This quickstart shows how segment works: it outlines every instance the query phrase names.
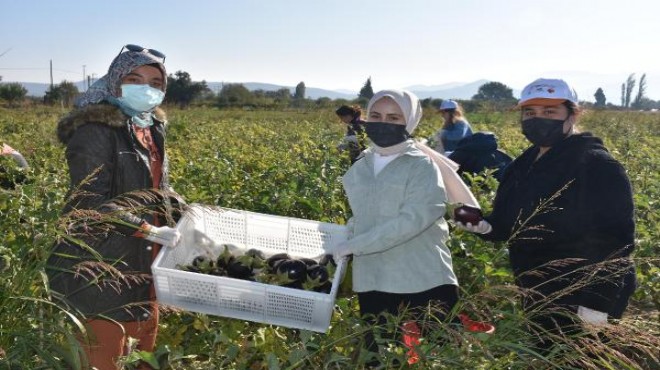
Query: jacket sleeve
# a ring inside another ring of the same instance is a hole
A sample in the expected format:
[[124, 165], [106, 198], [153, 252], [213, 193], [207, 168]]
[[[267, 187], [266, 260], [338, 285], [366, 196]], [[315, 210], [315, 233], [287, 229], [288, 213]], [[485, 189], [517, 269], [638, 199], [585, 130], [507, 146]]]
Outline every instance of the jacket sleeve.
[[593, 275], [593, 282], [587, 286], [581, 291], [580, 300], [583, 306], [604, 312], [609, 312], [624, 284], [626, 274], [630, 274], [632, 262], [626, 259], [634, 249], [634, 213], [631, 185], [623, 167], [615, 160], [606, 154], [597, 157], [586, 164], [584, 189], [581, 195], [585, 198], [585, 210], [586, 214], [584, 248], [583, 253], [589, 264], [598, 264], [593, 268], [589, 268], [587, 272]]
[[483, 218], [492, 225], [492, 231], [487, 234], [475, 234], [484, 240], [495, 241], [506, 241], [510, 238], [512, 233], [505, 224], [504, 219], [503, 221], [505, 211], [507, 206], [503, 200], [505, 191], [510, 185], [509, 181], [513, 181], [510, 176], [508, 176], [506, 171], [502, 181], [497, 189], [495, 198], [493, 202], [493, 207], [491, 213]]
[[445, 215], [445, 208], [446, 196], [439, 170], [431, 163], [425, 162], [424, 166], [419, 166], [412, 177], [408, 181], [403, 202], [400, 208], [398, 215], [364, 233], [355, 236], [347, 242], [349, 250], [353, 251], [355, 255], [362, 255], [379, 253], [400, 245], [418, 235]]
[[73, 135], [67, 145], [66, 154], [70, 175], [72, 192], [67, 207], [68, 212], [74, 209], [95, 210], [101, 213], [110, 215], [117, 219], [117, 230], [126, 235], [132, 235], [145, 220], [136, 216], [113, 202], [112, 195], [113, 174], [115, 170], [115, 146], [112, 142], [111, 128], [98, 124], [91, 123], [80, 126]]

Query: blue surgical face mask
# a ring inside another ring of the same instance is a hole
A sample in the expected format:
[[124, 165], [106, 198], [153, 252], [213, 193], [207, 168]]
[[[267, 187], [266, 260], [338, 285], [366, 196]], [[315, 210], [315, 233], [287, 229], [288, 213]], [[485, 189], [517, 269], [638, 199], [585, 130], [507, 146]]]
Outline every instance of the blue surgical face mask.
[[146, 84], [122, 84], [121, 86], [122, 96], [117, 99], [122, 104], [138, 112], [149, 112], [161, 104], [164, 98], [165, 94], [163, 91], [152, 87]]

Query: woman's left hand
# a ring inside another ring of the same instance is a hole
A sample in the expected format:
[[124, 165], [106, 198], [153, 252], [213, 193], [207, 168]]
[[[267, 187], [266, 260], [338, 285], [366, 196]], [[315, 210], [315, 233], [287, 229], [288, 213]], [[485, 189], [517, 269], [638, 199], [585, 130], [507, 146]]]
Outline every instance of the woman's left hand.
[[607, 324], [607, 320], [608, 314], [604, 312], [597, 311], [583, 306], [578, 306], [578, 310], [577, 313], [580, 318], [585, 322], [592, 325], [597, 326], [601, 326]]

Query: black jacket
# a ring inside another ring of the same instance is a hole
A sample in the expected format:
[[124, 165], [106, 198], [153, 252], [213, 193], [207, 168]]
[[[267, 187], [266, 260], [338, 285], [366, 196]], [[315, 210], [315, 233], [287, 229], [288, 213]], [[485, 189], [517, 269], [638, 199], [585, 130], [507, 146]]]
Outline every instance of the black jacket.
[[[72, 227], [64, 233], [68, 236], [55, 246], [55, 251], [49, 260], [48, 272], [52, 290], [68, 304], [86, 315], [103, 315], [119, 321], [130, 321], [148, 319], [150, 312], [144, 305], [152, 300], [150, 267], [154, 254], [151, 242], [135, 236], [136, 228], [144, 222], [154, 223], [154, 206], [163, 204], [164, 197], [152, 193], [136, 194], [130, 192], [147, 191], [154, 188], [149, 163], [149, 152], [139, 144], [127, 117], [115, 106], [100, 104], [73, 111], [59, 122], [57, 132], [59, 140], [66, 145], [66, 156], [71, 180], [69, 196], [63, 212], [63, 217], [72, 216]], [[155, 113], [158, 118], [151, 128], [152, 137], [163, 159], [163, 169], [160, 190], [169, 190], [167, 158], [164, 153], [165, 123], [164, 112], [159, 110]], [[95, 267], [101, 257], [105, 263], [116, 269], [114, 278]], [[90, 246], [89, 250], [72, 240], [78, 238]], [[110, 215], [113, 222], [94, 222]], [[103, 276], [97, 283], [90, 279], [91, 275]]]
[[364, 135], [366, 123], [365, 121], [360, 119], [359, 116], [353, 119], [347, 126], [346, 137], [352, 136], [356, 136], [357, 143], [353, 142], [349, 142], [349, 155], [351, 164], [355, 163], [360, 157], [362, 151], [366, 149], [365, 139]]
[[496, 137], [492, 132], [477, 132], [472, 135], [466, 137], [459, 141], [455, 150], [449, 156], [449, 158], [459, 164], [458, 174], [465, 172], [476, 174], [488, 169], [495, 169], [493, 175], [499, 182], [503, 175], [505, 167], [512, 161], [511, 157], [503, 151], [499, 150]]
[[[497, 192], [492, 212], [487, 218], [494, 230], [483, 237], [491, 240], [508, 241], [510, 261], [518, 284], [525, 288], [531, 288], [546, 297], [570, 286], [576, 290], [557, 298], [556, 303], [576, 306], [580, 305], [608, 313], [613, 317], [620, 317], [634, 289], [635, 281], [632, 262], [620, 258], [629, 256], [633, 249], [634, 237], [633, 203], [630, 183], [623, 167], [608, 153], [600, 139], [588, 133], [571, 135], [535, 161], [539, 149], [532, 146], [508, 166]], [[608, 263], [604, 268], [584, 267], [618, 257], [619, 264]], [[587, 278], [588, 274], [595, 274], [587, 285], [574, 285], [578, 280]]]
[[346, 136], [354, 136], [358, 135], [363, 134], [365, 130], [366, 122], [358, 117], [356, 117], [348, 124], [347, 125], [347, 129]]

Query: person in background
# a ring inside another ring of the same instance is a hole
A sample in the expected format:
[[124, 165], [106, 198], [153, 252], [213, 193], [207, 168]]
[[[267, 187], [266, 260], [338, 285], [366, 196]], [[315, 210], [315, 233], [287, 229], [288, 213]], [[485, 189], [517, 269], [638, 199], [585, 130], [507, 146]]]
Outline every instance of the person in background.
[[[70, 176], [70, 191], [63, 214], [81, 227], [66, 233], [79, 232], [74, 238], [65, 238], [59, 242], [49, 260], [48, 273], [54, 298], [85, 317], [86, 334], [79, 339], [91, 366], [104, 370], [117, 369], [116, 360], [126, 353], [127, 337], [138, 339], [137, 349], [153, 352], [159, 317], [150, 267], [161, 245], [171, 247], [176, 246], [179, 236], [178, 230], [166, 225], [165, 211], [171, 199], [180, 199], [170, 188], [168, 177], [168, 161], [165, 150], [165, 113], [158, 106], [162, 103], [166, 89], [167, 77], [163, 53], [135, 45], [126, 45], [112, 62], [107, 73], [76, 101], [76, 108], [58, 123], [57, 132], [60, 141], [66, 145], [66, 155]], [[88, 247], [72, 242], [76, 238], [82, 239]]]
[[496, 194], [492, 213], [476, 224], [456, 222], [457, 226], [480, 235], [485, 239], [495, 241], [507, 241], [510, 261], [517, 284], [526, 292], [523, 303], [531, 318], [543, 331], [539, 335], [541, 348], [548, 349], [553, 343], [547, 334], [567, 333], [580, 328], [580, 323], [573, 320], [575, 313], [584, 324], [605, 325], [609, 318], [617, 319], [621, 317], [635, 288], [635, 268], [629, 257], [634, 247], [634, 223], [631, 185], [623, 167], [606, 149], [601, 139], [589, 133], [579, 133], [576, 128], [580, 113], [576, 92], [562, 79], [537, 79], [525, 87], [519, 102], [522, 132], [532, 145], [508, 166]]
[[0, 156], [7, 157], [11, 157], [18, 167], [18, 169], [14, 171], [9, 168], [5, 168], [5, 165], [0, 165], [0, 188], [5, 189], [14, 189], [17, 184], [25, 181], [26, 177], [23, 171], [27, 170], [29, 167], [28, 163], [21, 153], [5, 143], [3, 143], [1, 153], [0, 151]]
[[[440, 308], [438, 318], [449, 312], [458, 300], [458, 282], [453, 270], [451, 253], [445, 244], [449, 235], [448, 225], [444, 219], [447, 197], [440, 170], [430, 157], [417, 147], [410, 137], [421, 119], [422, 109], [418, 98], [410, 92], [399, 90], [383, 90], [373, 95], [368, 105], [366, 133], [371, 142], [364, 155], [353, 164], [343, 177], [343, 184], [353, 215], [347, 223], [352, 236], [345, 242], [328, 249], [338, 259], [352, 254], [352, 283], [359, 300], [360, 314], [373, 324], [383, 325], [386, 321], [383, 312], [398, 316], [406, 308], [413, 313], [432, 302]], [[365, 337], [367, 349], [377, 353], [378, 347], [371, 332]], [[411, 323], [417, 317], [413, 314]]]
[[439, 153], [449, 155], [455, 150], [459, 141], [473, 134], [469, 123], [465, 118], [461, 107], [455, 100], [443, 100], [439, 107], [439, 111], [442, 115], [444, 122], [443, 127], [436, 134], [434, 138], [435, 145], [434, 149]]
[[497, 138], [493, 132], [476, 132], [458, 142], [457, 146], [448, 158], [452, 160], [460, 165], [458, 172], [460, 174], [466, 173], [477, 174], [487, 169], [495, 170], [492, 175], [499, 181], [501, 181], [505, 167], [513, 160], [508, 154], [498, 148]]
[[346, 126], [347, 132], [338, 148], [341, 151], [348, 150], [349, 157], [352, 165], [355, 162], [365, 148], [364, 137], [364, 133], [365, 121], [361, 119], [361, 111], [360, 107], [356, 105], [352, 106], [343, 105], [334, 112]]

